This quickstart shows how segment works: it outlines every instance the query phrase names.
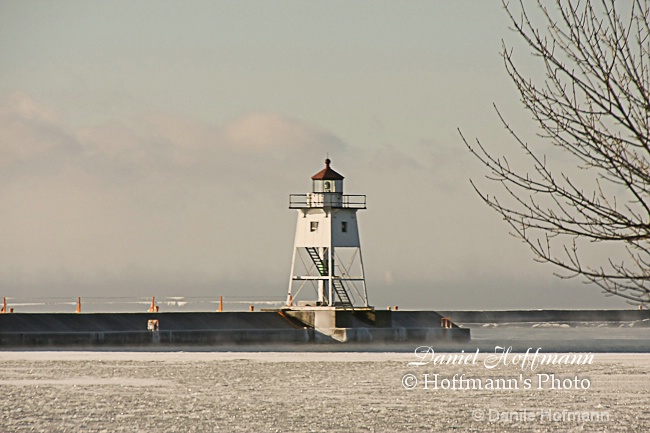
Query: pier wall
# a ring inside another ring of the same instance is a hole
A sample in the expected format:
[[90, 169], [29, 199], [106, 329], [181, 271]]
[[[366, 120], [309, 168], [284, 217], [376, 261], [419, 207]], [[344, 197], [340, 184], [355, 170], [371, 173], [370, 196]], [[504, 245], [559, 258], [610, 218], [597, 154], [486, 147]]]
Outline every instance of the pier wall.
[[493, 311], [438, 311], [439, 314], [449, 317], [456, 323], [463, 324], [467, 323], [472, 324], [477, 323], [481, 324], [494, 323], [502, 324], [507, 323], [513, 324], [530, 322], [539, 323], [564, 323], [587, 322], [619, 322], [646, 321], [650, 327], [650, 310], [629, 309], [631, 310], [515, 310]]
[[[438, 340], [469, 340], [469, 329], [462, 329], [455, 326], [450, 329], [441, 327], [441, 315], [431, 311], [330, 311], [316, 319], [314, 314], [309, 313], [293, 315], [286, 311], [264, 311], [260, 312], [182, 313], [22, 313], [0, 314], [0, 347], [60, 346], [81, 345], [97, 346], [178, 345], [265, 344], [343, 343], [348, 342], [424, 342]], [[149, 320], [158, 320], [158, 330], [147, 330]]]

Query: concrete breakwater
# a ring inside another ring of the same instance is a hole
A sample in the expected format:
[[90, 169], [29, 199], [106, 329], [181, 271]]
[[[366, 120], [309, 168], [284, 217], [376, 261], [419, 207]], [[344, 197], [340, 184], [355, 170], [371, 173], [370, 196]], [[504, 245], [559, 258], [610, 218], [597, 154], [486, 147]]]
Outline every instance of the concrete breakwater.
[[650, 326], [650, 310], [629, 309], [631, 310], [515, 310], [493, 311], [438, 311], [442, 315], [451, 317], [455, 323], [468, 324], [485, 324], [492, 323], [496, 324], [551, 323], [577, 323], [581, 322], [596, 323], [638, 322], [637, 326], [642, 325]]
[[433, 311], [409, 311], [341, 310], [319, 311], [317, 320], [311, 315], [301, 312], [297, 314], [288, 309], [275, 311], [207, 313], [203, 312], [167, 313], [17, 313], [0, 315], [0, 347], [22, 347], [96, 345], [117, 346], [142, 345], [163, 345], [278, 344], [403, 342], [454, 341], [468, 341], [470, 336], [469, 329], [460, 328]]
[[632, 309], [628, 310], [540, 310], [480, 311], [439, 311], [439, 313], [451, 317], [459, 326], [472, 328], [472, 342], [462, 347], [466, 350], [480, 348], [482, 352], [494, 352], [499, 347], [506, 348], [510, 347], [513, 351], [522, 353], [528, 350], [534, 351], [539, 349], [545, 352], [621, 352], [650, 353], [650, 339], [648, 333], [650, 326], [650, 311], [646, 310]]

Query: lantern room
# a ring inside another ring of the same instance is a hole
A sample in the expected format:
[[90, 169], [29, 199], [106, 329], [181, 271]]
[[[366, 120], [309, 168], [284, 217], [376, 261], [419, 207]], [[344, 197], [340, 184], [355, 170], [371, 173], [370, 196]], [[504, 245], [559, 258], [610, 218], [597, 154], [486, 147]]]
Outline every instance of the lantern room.
[[312, 191], [315, 193], [336, 193], [343, 194], [343, 181], [344, 177], [335, 171], [330, 166], [331, 162], [330, 158], [325, 160], [326, 167], [312, 177], [313, 185]]

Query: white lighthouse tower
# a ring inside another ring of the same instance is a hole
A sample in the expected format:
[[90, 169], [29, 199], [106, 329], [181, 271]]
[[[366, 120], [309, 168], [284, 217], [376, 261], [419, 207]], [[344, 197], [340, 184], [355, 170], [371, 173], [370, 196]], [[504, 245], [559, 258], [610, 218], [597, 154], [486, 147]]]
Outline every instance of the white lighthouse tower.
[[368, 302], [357, 220], [357, 210], [366, 208], [366, 195], [343, 195], [343, 176], [330, 168], [331, 160], [325, 159], [325, 168], [312, 177], [312, 192], [307, 194], [290, 194], [290, 209], [298, 209], [298, 214], [290, 278], [287, 299], [287, 306], [332, 307], [339, 309], [353, 309], [357, 307], [368, 307]]

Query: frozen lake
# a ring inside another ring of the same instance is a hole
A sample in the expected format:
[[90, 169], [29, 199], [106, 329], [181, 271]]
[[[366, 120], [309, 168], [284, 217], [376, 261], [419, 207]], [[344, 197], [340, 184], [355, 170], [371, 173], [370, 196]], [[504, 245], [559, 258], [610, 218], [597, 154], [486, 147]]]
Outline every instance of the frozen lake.
[[[451, 352], [460, 363], [432, 363], [437, 353], [416, 356], [412, 353], [200, 352], [108, 352], [62, 351], [0, 352], [1, 431], [166, 432], [250, 431], [263, 432], [347, 431], [356, 432], [420, 431], [591, 431], [648, 431], [650, 424], [650, 354], [622, 354], [594, 353], [592, 363], [531, 365], [510, 354], [501, 359], [481, 350], [480, 354]], [[413, 361], [430, 362], [420, 366], [408, 365]]]

